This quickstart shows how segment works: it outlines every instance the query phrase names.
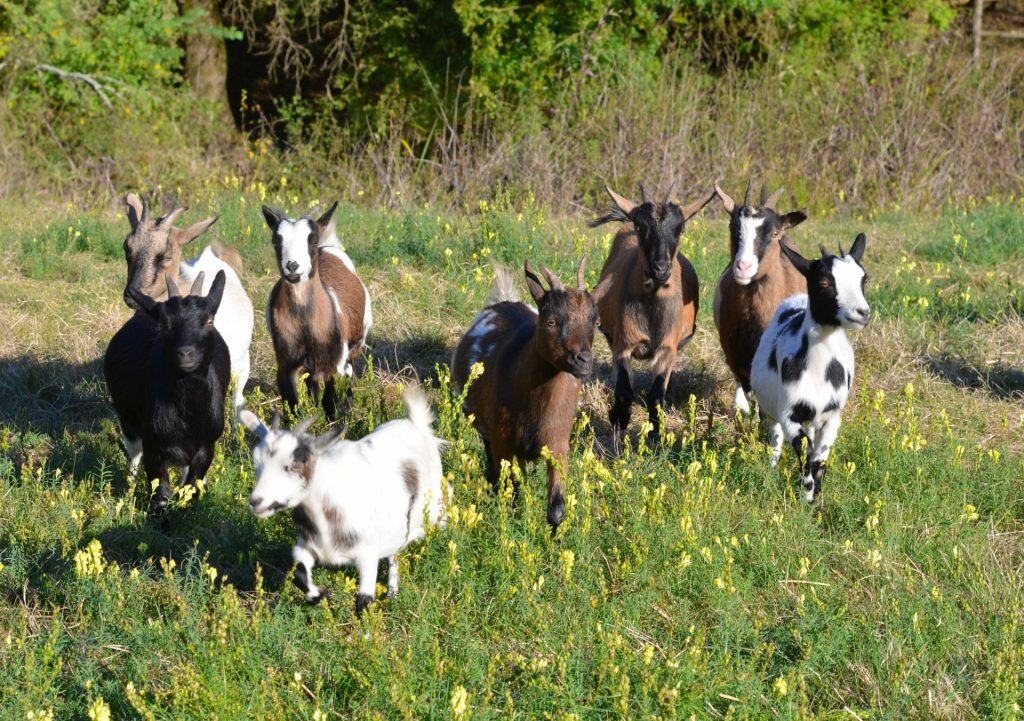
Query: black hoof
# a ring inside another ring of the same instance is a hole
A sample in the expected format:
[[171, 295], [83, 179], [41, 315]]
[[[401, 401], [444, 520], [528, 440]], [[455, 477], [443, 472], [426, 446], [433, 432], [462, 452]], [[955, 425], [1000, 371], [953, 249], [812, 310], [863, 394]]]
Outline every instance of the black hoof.
[[552, 532], [556, 531], [564, 517], [564, 500], [562, 494], [558, 493], [549, 500], [547, 508], [547, 521], [552, 528]]
[[330, 592], [326, 590], [321, 590], [319, 593], [312, 597], [306, 596], [305, 599], [307, 604], [312, 605], [319, 605], [321, 601], [328, 601], [331, 596]]
[[625, 432], [630, 419], [629, 407], [621, 408], [615, 405], [609, 413], [609, 421], [614, 431], [620, 433]]
[[356, 598], [355, 607], [357, 617], [361, 617], [366, 608], [374, 601], [374, 595], [359, 593]]

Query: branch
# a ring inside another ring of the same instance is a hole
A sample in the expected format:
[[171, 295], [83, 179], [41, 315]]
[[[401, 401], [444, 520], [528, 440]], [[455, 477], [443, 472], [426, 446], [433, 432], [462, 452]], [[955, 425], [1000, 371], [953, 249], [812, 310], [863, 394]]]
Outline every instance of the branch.
[[36, 67], [39, 70], [53, 74], [65, 80], [73, 80], [85, 83], [96, 92], [107, 109], [112, 109], [112, 105], [101, 83], [92, 76], [87, 74], [62, 70], [51, 65], [39, 63]]

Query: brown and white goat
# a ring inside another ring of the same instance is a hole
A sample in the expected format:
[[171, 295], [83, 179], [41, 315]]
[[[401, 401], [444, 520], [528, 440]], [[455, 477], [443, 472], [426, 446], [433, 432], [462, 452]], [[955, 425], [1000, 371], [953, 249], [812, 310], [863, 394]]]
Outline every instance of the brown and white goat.
[[700, 211], [715, 196], [712, 192], [682, 207], [669, 200], [669, 194], [660, 202], [650, 201], [641, 185], [642, 202], [637, 204], [606, 188], [613, 203], [608, 213], [590, 223], [592, 228], [611, 221], [624, 222], [615, 235], [610, 252], [602, 270], [601, 279], [615, 277], [609, 291], [599, 302], [601, 329], [609, 343], [613, 356], [614, 402], [610, 412], [610, 421], [617, 435], [622, 433], [629, 423], [633, 398], [631, 362], [635, 360], [651, 360], [654, 377], [646, 400], [652, 428], [648, 438], [656, 441], [660, 435], [660, 410], [678, 352], [694, 336], [698, 306], [698, 280], [694, 267], [677, 249], [686, 222]]
[[786, 230], [802, 223], [807, 217], [807, 209], [780, 214], [774, 208], [782, 189], [769, 196], [763, 186], [758, 206], [752, 204], [751, 184], [748, 180], [743, 202], [740, 206], [716, 184], [715, 191], [730, 216], [731, 261], [721, 276], [716, 288], [713, 305], [714, 317], [725, 359], [737, 382], [733, 409], [747, 413], [750, 409], [747, 395], [750, 391], [751, 364], [763, 333], [768, 326], [781, 302], [792, 295], [806, 292], [806, 280], [781, 250]]
[[324, 385], [322, 405], [328, 418], [334, 420], [337, 410], [337, 398], [334, 386], [334, 372], [352, 377], [353, 361], [358, 357], [372, 323], [369, 293], [356, 274], [353, 263], [338, 243], [333, 219], [336, 203], [317, 220], [306, 217], [291, 220], [281, 211], [265, 206], [261, 207], [264, 217], [273, 234], [272, 238], [281, 277], [272, 289], [267, 306], [267, 321], [277, 360], [277, 384], [283, 399], [294, 413], [298, 400], [296, 381], [301, 370], [308, 373], [306, 383], [312, 398], [318, 396], [320, 384]]
[[497, 488], [501, 461], [517, 459], [520, 464], [538, 459], [545, 445], [552, 455], [547, 468], [547, 520], [554, 529], [561, 523], [564, 513], [561, 474], [567, 470], [569, 442], [579, 394], [580, 379], [590, 375], [593, 368], [592, 344], [598, 315], [597, 305], [613, 281], [607, 277], [589, 293], [584, 286], [585, 257], [580, 263], [576, 289], [567, 289], [549, 269], [540, 267], [550, 289], [546, 290], [528, 262], [524, 264], [527, 285], [537, 304], [537, 310], [520, 302], [509, 270], [497, 268], [497, 283], [488, 306], [478, 314], [454, 351], [451, 377], [456, 388], [466, 387], [474, 363], [483, 362], [483, 374], [468, 387], [464, 410], [474, 415], [474, 423], [482, 438], [487, 458], [487, 479]]
[[253, 307], [240, 281], [241, 261], [236, 250], [217, 244], [208, 245], [199, 256], [190, 261], [182, 262], [182, 248], [209, 229], [217, 221], [217, 215], [194, 224], [185, 229], [174, 227], [174, 221], [186, 208], [177, 207], [163, 217], [152, 217], [147, 199], [129, 192], [125, 199], [130, 231], [124, 242], [128, 273], [124, 294], [125, 303], [136, 311], [140, 309], [136, 298], [142, 295], [160, 302], [168, 299], [165, 277], [170, 277], [177, 287], [190, 288], [200, 273], [205, 272], [205, 283], [200, 293], [208, 293], [218, 272], [224, 271], [226, 280], [223, 297], [214, 320], [215, 326], [229, 348], [231, 370], [235, 382], [233, 405], [236, 411], [244, 404], [243, 390], [250, 373], [250, 349], [254, 320]]

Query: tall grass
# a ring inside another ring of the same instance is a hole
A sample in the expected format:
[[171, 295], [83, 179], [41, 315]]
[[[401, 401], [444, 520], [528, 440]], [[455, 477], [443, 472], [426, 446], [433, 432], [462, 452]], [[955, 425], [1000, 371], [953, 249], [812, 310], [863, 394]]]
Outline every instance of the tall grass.
[[682, 50], [668, 55], [655, 70], [626, 55], [592, 77], [579, 78], [537, 107], [506, 107], [485, 113], [474, 101], [448, 89], [439, 92], [435, 118], [414, 123], [399, 100], [374, 128], [346, 126], [329, 116], [304, 116], [291, 135], [276, 145], [268, 134], [225, 145], [209, 117], [184, 98], [160, 106], [160, 117], [140, 119], [121, 107], [104, 117], [81, 118], [83, 140], [77, 147], [57, 146], [37, 119], [14, 117], [0, 106], [0, 124], [8, 131], [0, 144], [6, 162], [0, 190], [7, 197], [53, 196], [82, 203], [107, 200], [129, 188], [158, 190], [181, 186], [187, 195], [200, 177], [232, 175], [269, 184], [285, 174], [292, 186], [304, 190], [327, 187], [351, 201], [400, 208], [423, 204], [473, 206], [480, 199], [531, 196], [562, 213], [603, 202], [598, 189], [607, 181], [630, 193], [640, 181], [690, 194], [718, 179], [738, 189], [750, 174], [788, 187], [788, 199], [816, 210], [865, 211], [883, 208], [938, 208], [950, 201], [1020, 194], [1024, 171], [1024, 62], [1019, 55], [995, 53], [973, 63], [959, 40], [946, 36], [919, 48], [882, 47], [856, 65], [817, 68], [787, 65], [786, 56], [748, 70], [708, 74]]

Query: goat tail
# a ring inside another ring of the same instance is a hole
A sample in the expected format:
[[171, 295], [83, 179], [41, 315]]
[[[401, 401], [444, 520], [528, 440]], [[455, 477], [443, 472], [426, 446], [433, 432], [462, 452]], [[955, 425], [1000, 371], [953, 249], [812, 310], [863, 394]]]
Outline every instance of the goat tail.
[[488, 297], [487, 302], [488, 306], [501, 302], [520, 302], [521, 298], [518, 290], [515, 284], [515, 275], [508, 267], [495, 264], [494, 268], [496, 279], [494, 287]]
[[403, 390], [402, 397], [407, 413], [408, 418], [418, 430], [427, 436], [434, 438], [432, 425], [434, 418], [428, 399], [422, 389], [417, 385], [409, 385]]
[[233, 269], [240, 278], [244, 272], [244, 266], [242, 258], [240, 254], [237, 250], [230, 246], [225, 245], [218, 242], [210, 243], [210, 247], [215, 256]]

